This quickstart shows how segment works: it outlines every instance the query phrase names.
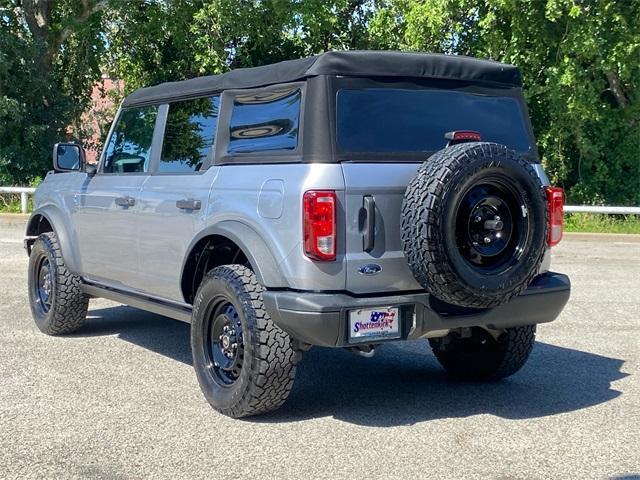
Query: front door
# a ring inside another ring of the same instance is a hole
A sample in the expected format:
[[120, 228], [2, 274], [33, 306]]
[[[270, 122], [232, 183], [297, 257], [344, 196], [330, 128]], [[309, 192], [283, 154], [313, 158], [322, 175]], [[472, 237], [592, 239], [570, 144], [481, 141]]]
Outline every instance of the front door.
[[139, 192], [149, 177], [154, 131], [157, 115], [156, 105], [122, 110], [112, 130], [98, 173], [82, 186], [79, 196], [78, 207], [75, 211], [73, 220], [78, 238], [83, 274], [87, 279], [117, 287], [135, 288], [139, 283], [138, 254], [138, 224], [136, 219], [139, 209]]

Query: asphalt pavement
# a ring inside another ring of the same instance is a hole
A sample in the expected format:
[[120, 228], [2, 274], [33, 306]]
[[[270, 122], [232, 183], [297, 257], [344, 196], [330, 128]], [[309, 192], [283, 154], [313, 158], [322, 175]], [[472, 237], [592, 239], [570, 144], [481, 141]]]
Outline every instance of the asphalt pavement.
[[314, 349], [304, 356], [290, 399], [278, 412], [246, 420], [232, 420], [213, 411], [201, 395], [191, 365], [189, 325], [103, 300], [91, 300], [88, 324], [77, 334], [54, 338], [39, 333], [32, 320], [27, 302], [26, 283], [27, 258], [22, 248], [20, 224], [0, 223], [0, 478], [168, 478], [172, 479], [225, 478], [338, 478], [361, 479], [394, 478], [545, 479], [640, 478], [640, 238], [629, 236], [571, 236], [554, 249], [553, 269], [569, 274], [574, 284], [571, 301], [557, 322], [539, 326], [537, 346], [524, 369], [508, 380], [491, 384], [464, 383], [446, 378], [424, 341], [389, 344], [379, 349], [375, 357], [367, 360], [342, 350]]

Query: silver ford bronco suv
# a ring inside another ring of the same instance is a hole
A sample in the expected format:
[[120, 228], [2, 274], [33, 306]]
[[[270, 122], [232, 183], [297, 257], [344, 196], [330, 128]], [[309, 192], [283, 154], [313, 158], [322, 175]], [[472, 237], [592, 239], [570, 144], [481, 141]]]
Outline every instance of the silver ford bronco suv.
[[569, 299], [571, 285], [566, 275], [550, 272], [550, 248], [562, 238], [563, 190], [551, 187], [542, 168], [523, 96], [519, 69], [510, 65], [464, 57], [413, 53], [357, 51], [326, 53], [318, 56], [140, 89], [123, 99], [97, 166], [87, 163], [80, 145], [58, 143], [53, 150], [54, 169], [35, 192], [35, 209], [26, 229], [29, 297], [35, 323], [46, 335], [69, 334], [84, 325], [90, 297], [101, 297], [190, 323], [193, 365], [205, 398], [217, 410], [234, 418], [258, 414], [280, 408], [290, 392], [302, 353], [313, 346], [344, 348], [369, 357], [380, 344], [393, 341], [427, 339], [438, 361], [454, 377], [476, 380], [497, 380], [513, 374], [523, 366], [533, 348], [536, 324], [555, 320]]

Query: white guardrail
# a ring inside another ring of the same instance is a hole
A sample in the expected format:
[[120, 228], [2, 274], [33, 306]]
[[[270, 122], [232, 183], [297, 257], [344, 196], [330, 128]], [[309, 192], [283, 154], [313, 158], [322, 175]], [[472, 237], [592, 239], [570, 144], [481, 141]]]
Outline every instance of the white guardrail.
[[584, 206], [576, 206], [564, 205], [564, 213], [588, 213], [611, 214], [621, 214], [625, 215], [630, 214], [640, 215], [640, 207], [632, 207], [610, 206], [592, 206], [588, 205]]
[[28, 195], [35, 193], [35, 188], [23, 187], [0, 187], [0, 194], [5, 193], [16, 194], [20, 194], [21, 200], [21, 210], [23, 214], [28, 212]]
[[[582, 206], [576, 206], [564, 205], [564, 212], [569, 213], [589, 213], [612, 214], [621, 214], [625, 215], [629, 214], [640, 215], [640, 207], [603, 206], [592, 206], [588, 205]], [[4, 193], [19, 194], [21, 195], [21, 209], [22, 213], [27, 213], [28, 209], [28, 195], [35, 193], [35, 188], [21, 187], [0, 187], [0, 194]]]

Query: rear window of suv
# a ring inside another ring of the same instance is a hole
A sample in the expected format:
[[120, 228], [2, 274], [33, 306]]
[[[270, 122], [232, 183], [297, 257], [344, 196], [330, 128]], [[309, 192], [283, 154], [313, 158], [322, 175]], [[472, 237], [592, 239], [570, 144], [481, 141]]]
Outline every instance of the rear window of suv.
[[500, 143], [520, 152], [527, 152], [532, 148], [520, 104], [515, 98], [504, 96], [494, 96], [458, 91], [426, 89], [363, 88], [359, 89], [339, 89], [337, 95], [337, 146], [342, 152], [379, 153], [392, 152], [400, 153], [431, 152], [445, 147], [447, 141], [444, 137], [446, 132], [460, 130], [472, 130], [480, 133], [483, 141]]

